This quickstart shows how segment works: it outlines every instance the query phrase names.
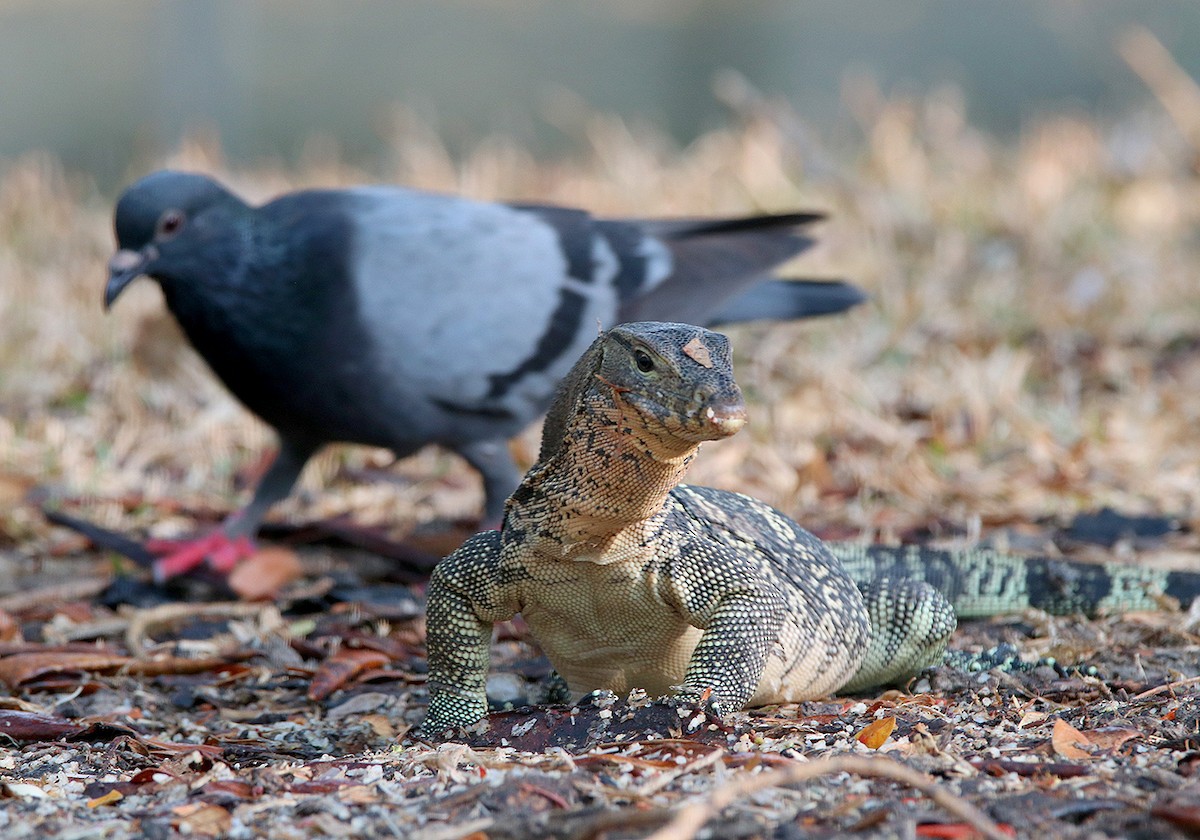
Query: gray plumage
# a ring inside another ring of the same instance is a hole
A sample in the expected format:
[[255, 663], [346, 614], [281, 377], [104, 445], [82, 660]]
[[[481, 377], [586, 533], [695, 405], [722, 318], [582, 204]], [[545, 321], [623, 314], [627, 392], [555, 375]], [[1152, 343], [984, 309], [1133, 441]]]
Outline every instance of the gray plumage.
[[496, 519], [519, 477], [504, 442], [546, 410], [559, 380], [602, 328], [631, 318], [690, 319], [704, 324], [765, 318], [789, 319], [840, 311], [864, 299], [850, 284], [767, 280], [767, 271], [812, 244], [802, 229], [820, 216], [806, 213], [727, 220], [629, 221], [595, 219], [584, 211], [544, 206], [496, 204], [390, 187], [295, 191], [255, 208], [204, 175], [162, 171], [129, 186], [115, 208], [116, 251], [104, 299], [109, 306], [134, 278], [146, 274], [161, 284], [167, 305], [196, 349], [237, 398], [280, 433], [280, 454], [257, 489], [253, 501], [225, 531], [252, 535], [269, 506], [288, 494], [305, 462], [323, 443], [341, 441], [388, 447], [401, 458], [428, 444], [439, 444], [460, 454], [484, 476], [487, 517]]

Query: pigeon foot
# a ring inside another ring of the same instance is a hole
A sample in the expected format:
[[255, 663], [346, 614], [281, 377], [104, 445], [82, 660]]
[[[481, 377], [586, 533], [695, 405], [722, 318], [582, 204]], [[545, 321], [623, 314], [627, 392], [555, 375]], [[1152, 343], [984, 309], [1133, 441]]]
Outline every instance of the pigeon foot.
[[189, 572], [205, 564], [220, 574], [227, 574], [239, 563], [254, 554], [256, 549], [252, 540], [245, 536], [231, 537], [219, 529], [201, 537], [184, 540], [150, 540], [145, 544], [148, 550], [158, 556], [152, 565], [155, 582], [161, 583]]

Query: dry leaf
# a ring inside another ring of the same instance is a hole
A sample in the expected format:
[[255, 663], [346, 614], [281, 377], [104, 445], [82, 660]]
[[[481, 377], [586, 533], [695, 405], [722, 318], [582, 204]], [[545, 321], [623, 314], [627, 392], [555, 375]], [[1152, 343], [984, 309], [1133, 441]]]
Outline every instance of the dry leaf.
[[241, 799], [251, 799], [261, 794], [262, 790], [249, 782], [236, 779], [217, 779], [207, 783], [201, 788], [200, 792], [205, 795], [219, 795]]
[[232, 821], [229, 811], [222, 807], [210, 804], [201, 804], [197, 805], [187, 805], [174, 809], [174, 813], [179, 815], [178, 819], [172, 821], [173, 826], [182, 834], [191, 834], [207, 837], [215, 837], [223, 835], [229, 831]]
[[371, 804], [381, 801], [381, 795], [378, 789], [371, 785], [358, 784], [340, 789], [336, 794], [337, 798], [343, 802], [353, 804]]
[[10, 782], [2, 782], [0, 785], [8, 795], [19, 798], [34, 799], [39, 799], [48, 798], [49, 794], [38, 785], [28, 783]]
[[1065, 721], [1060, 718], [1055, 721], [1052, 737], [1052, 745], [1055, 753], [1063, 757], [1074, 760], [1092, 758], [1091, 753], [1079, 748], [1079, 744], [1087, 745], [1091, 743], [1087, 736]]
[[21, 743], [36, 741], [55, 741], [80, 733], [84, 728], [81, 724], [56, 716], [42, 713], [19, 710], [0, 710], [0, 733], [6, 741]]
[[21, 640], [20, 627], [18, 624], [7, 611], [0, 609], [0, 642], [8, 642], [17, 641]]
[[316, 700], [324, 699], [343, 686], [351, 679], [365, 670], [385, 665], [390, 661], [388, 656], [377, 651], [370, 650], [342, 648], [322, 663], [314, 676], [308, 692], [309, 699]]
[[1047, 718], [1048, 714], [1044, 712], [1034, 711], [1031, 710], [1024, 713], [1018, 723], [1018, 728], [1022, 729], [1032, 724], [1041, 722]]
[[682, 349], [683, 353], [691, 358], [705, 368], [712, 368], [713, 364], [709, 348], [696, 336], [691, 339]]
[[11, 688], [15, 688], [31, 680], [51, 674], [86, 672], [113, 672], [130, 662], [129, 657], [103, 652], [92, 653], [55, 651], [55, 652], [17, 654], [0, 660], [0, 679]]
[[7, 510], [24, 501], [30, 490], [34, 487], [35, 481], [29, 477], [15, 474], [10, 472], [0, 472], [0, 509]]
[[[915, 833], [917, 837], [940, 838], [947, 840], [973, 840], [980, 836], [975, 827], [968, 823], [928, 823], [917, 826]], [[998, 828], [1004, 833], [1016, 837], [1016, 831], [1012, 826], [1005, 824], [998, 824]]]
[[871, 749], [878, 749], [883, 745], [894, 730], [896, 725], [895, 716], [885, 716], [865, 726], [856, 736], [857, 740]]
[[242, 600], [269, 600], [275, 598], [283, 586], [301, 577], [303, 571], [298, 557], [293, 550], [276, 546], [270, 546], [259, 550], [236, 566], [228, 576], [228, 585]]
[[1180, 828], [1193, 833], [1200, 833], [1200, 804], [1186, 803], [1161, 803], [1152, 807], [1150, 812], [1152, 816], [1165, 820]]
[[117, 789], [113, 789], [101, 796], [92, 799], [87, 802], [87, 807], [92, 809], [112, 804], [120, 801], [124, 798], [123, 794]]
[[1124, 727], [1101, 727], [1087, 731], [1086, 735], [1090, 744], [1110, 751], [1115, 750], [1128, 740], [1142, 737], [1142, 733], [1138, 730]]
[[391, 722], [385, 715], [379, 714], [369, 714], [363, 716], [362, 720], [369, 725], [376, 735], [382, 738], [390, 740], [396, 735], [395, 729]]

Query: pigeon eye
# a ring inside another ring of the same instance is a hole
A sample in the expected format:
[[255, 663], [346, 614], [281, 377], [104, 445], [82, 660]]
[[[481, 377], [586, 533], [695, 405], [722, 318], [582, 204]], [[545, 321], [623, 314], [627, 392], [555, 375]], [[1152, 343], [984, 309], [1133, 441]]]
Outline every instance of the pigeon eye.
[[654, 362], [650, 355], [643, 351], [637, 350], [634, 354], [634, 360], [639, 370], [643, 372], [648, 372], [654, 369]]
[[177, 210], [168, 210], [159, 219], [156, 232], [157, 236], [161, 237], [168, 238], [174, 235], [183, 227], [184, 221], [184, 217], [183, 213]]

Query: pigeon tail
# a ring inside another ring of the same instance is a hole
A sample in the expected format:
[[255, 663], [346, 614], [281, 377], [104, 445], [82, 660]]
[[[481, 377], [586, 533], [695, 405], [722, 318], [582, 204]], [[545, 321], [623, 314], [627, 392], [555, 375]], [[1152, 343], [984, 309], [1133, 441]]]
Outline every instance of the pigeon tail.
[[791, 280], [773, 280], [761, 282], [731, 301], [709, 319], [709, 326], [738, 323], [760, 320], [786, 320], [838, 314], [866, 301], [869, 297], [858, 287], [845, 281], [795, 279]]
[[[707, 222], [665, 222], [672, 234], [663, 238], [672, 255], [673, 269], [670, 275], [651, 291], [623, 304], [620, 313], [622, 321], [658, 320], [709, 325], [713, 317], [744, 292], [763, 281], [770, 270], [810, 247], [815, 241], [800, 230], [801, 226], [821, 218], [820, 214], [789, 214]], [[656, 226], [650, 224], [650, 230], [657, 232]]]

